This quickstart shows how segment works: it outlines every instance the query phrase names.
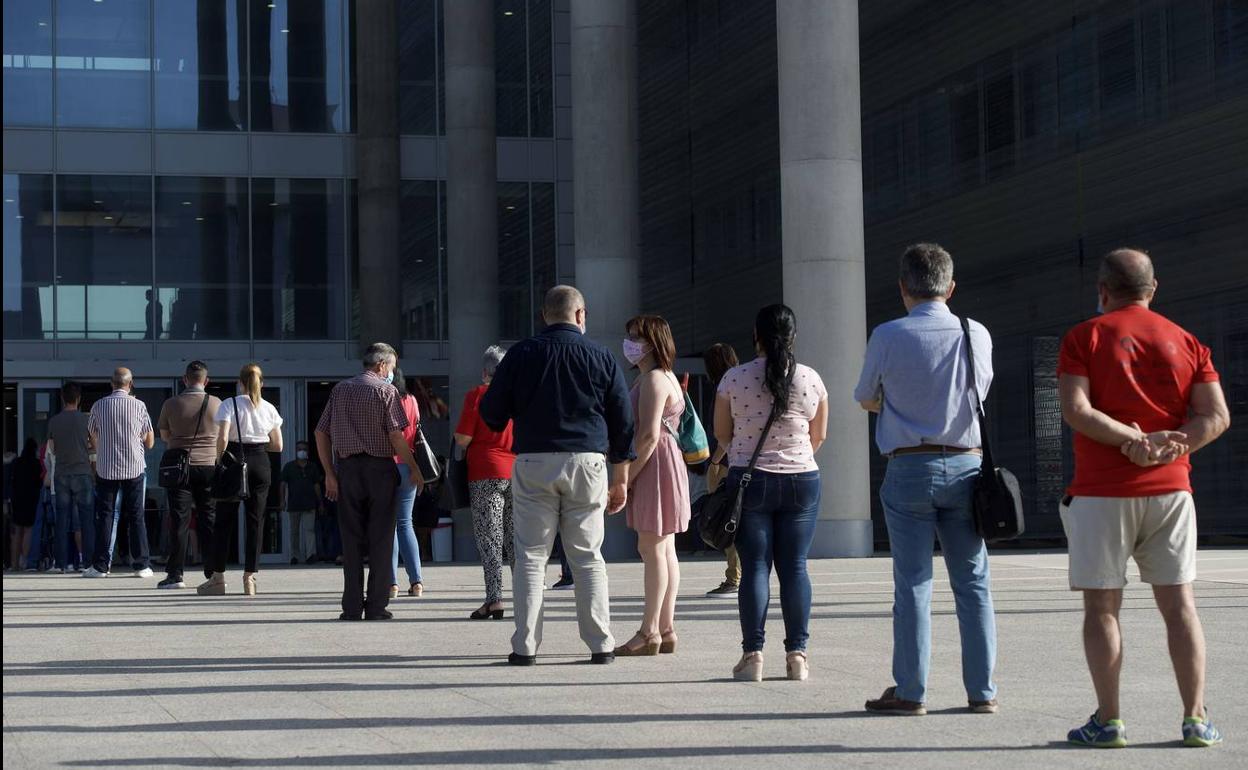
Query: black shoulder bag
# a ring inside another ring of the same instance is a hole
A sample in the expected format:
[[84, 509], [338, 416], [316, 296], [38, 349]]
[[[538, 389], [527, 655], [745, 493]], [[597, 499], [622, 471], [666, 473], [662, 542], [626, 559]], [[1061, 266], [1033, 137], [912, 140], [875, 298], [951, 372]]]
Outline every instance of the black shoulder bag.
[[[173, 448], [165, 450], [161, 458], [158, 477], [160, 486], [165, 489], [179, 489], [188, 485], [190, 476], [190, 451], [186, 448]], [[195, 433], [191, 443], [196, 442], [202, 426], [202, 420], [209, 400], [209, 396], [206, 392], [198, 415]]]
[[[237, 502], [249, 498], [248, 466], [244, 455], [236, 456], [227, 448], [217, 463], [212, 484], [211, 493], [214, 500], [222, 502]], [[240, 449], [242, 438], [241, 428], [238, 417], [237, 396], [232, 398], [235, 427], [238, 431]]]
[[[735, 489], [723, 483], [712, 493], [704, 496], [700, 501], [699, 535], [707, 545], [721, 551], [733, 545], [741, 517], [745, 492], [751, 481], [765, 440], [780, 411], [780, 402], [773, 402], [770, 414], [746, 469]], [[790, 389], [796, 364], [795, 360], [785, 382], [786, 391]]]
[[985, 412], [977, 390], [977, 384], [969, 322], [963, 317], [961, 323], [966, 344], [969, 373], [969, 388], [973, 398], [977, 417], [979, 422], [983, 460], [979, 474], [975, 481], [973, 496], [973, 513], [976, 530], [987, 542], [997, 542], [1016, 538], [1025, 531], [1024, 514], [1019, 483], [1015, 475], [1007, 469], [994, 466]]

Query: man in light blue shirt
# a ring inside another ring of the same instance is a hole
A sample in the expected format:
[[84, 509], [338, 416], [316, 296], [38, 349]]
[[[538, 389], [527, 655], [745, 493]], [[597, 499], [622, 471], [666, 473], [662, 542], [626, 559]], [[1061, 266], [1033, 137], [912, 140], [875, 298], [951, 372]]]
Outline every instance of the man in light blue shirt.
[[[954, 593], [962, 646], [962, 672], [970, 712], [996, 713], [994, 672], [996, 640], [987, 553], [984, 541], [976, 532], [972, 516], [973, 485], [982, 461], [981, 440], [970, 385], [970, 368], [961, 321], [946, 307], [955, 287], [952, 256], [936, 244], [917, 244], [908, 248], [901, 259], [899, 286], [908, 315], [877, 327], [871, 336], [855, 397], [865, 410], [877, 413], [876, 442], [881, 452], [890, 458], [880, 495], [890, 539], [895, 584], [893, 674], [895, 685], [865, 705], [872, 712], [906, 715], [923, 715], [930, 654], [930, 619], [933, 543], [938, 536]], [[974, 350], [976, 387], [981, 398], [986, 397], [992, 378], [990, 334], [980, 323], [969, 321]]]

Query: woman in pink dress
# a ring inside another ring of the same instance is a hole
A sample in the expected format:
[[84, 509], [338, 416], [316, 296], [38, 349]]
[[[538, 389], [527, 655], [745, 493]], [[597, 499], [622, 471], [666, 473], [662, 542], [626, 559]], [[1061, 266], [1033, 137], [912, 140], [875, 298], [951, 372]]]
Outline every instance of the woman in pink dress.
[[631, 319], [625, 327], [628, 335], [623, 344], [625, 357], [642, 371], [631, 392], [636, 417], [635, 458], [625, 469], [628, 488], [627, 524], [638, 533], [638, 549], [644, 563], [645, 605], [641, 628], [628, 642], [614, 650], [617, 656], [652, 655], [675, 652], [677, 641], [674, 625], [674, 611], [681, 576], [673, 536], [689, 528], [690, 506], [687, 468], [675, 436], [685, 404], [683, 390], [672, 370], [675, 359], [675, 347], [669, 325], [662, 317], [644, 315]]

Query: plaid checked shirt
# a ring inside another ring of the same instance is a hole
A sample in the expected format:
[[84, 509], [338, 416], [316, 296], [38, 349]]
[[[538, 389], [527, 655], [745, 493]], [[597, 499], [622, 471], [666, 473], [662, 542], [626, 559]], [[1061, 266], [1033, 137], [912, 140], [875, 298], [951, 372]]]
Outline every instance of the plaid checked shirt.
[[390, 442], [389, 432], [404, 430], [409, 423], [401, 405], [396, 388], [371, 371], [366, 371], [361, 374], [337, 384], [333, 389], [328, 403], [315, 430], [330, 437], [334, 453], [339, 459], [359, 454], [390, 458], [394, 456], [394, 449]]

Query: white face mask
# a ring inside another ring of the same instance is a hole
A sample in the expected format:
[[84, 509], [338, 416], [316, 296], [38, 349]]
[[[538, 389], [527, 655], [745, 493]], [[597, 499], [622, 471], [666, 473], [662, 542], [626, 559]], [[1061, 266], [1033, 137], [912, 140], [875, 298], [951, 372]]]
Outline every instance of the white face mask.
[[304, 450], [297, 450], [296, 455], [297, 459], [302, 460], [307, 460], [309, 455], [308, 451]]
[[635, 366], [649, 354], [649, 346], [643, 343], [637, 342], [630, 339], [623, 339], [623, 355], [629, 363]]

